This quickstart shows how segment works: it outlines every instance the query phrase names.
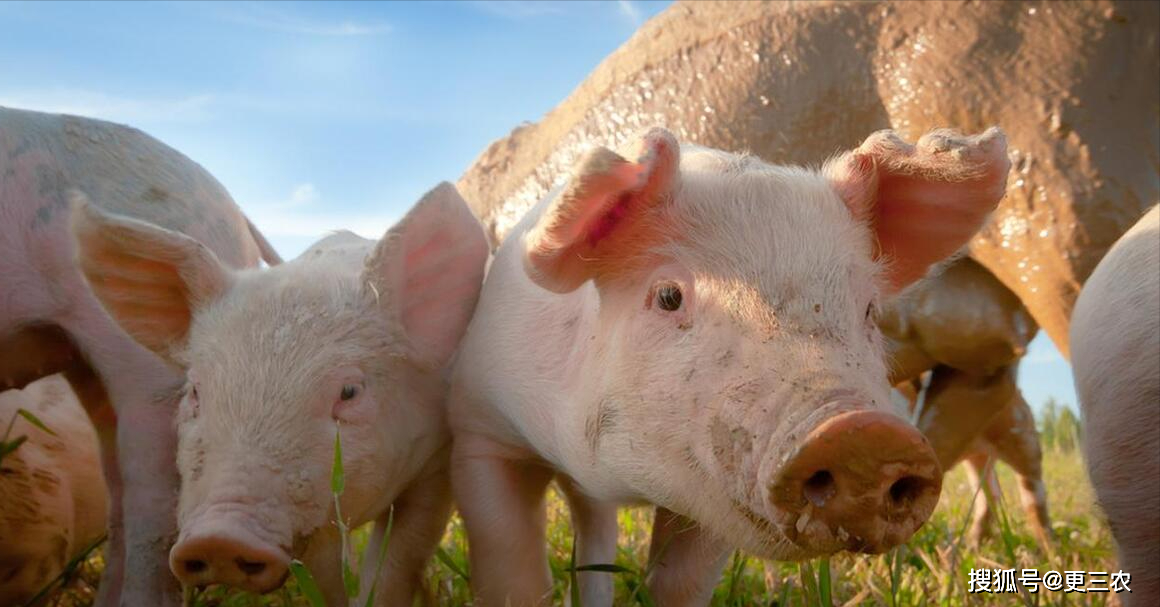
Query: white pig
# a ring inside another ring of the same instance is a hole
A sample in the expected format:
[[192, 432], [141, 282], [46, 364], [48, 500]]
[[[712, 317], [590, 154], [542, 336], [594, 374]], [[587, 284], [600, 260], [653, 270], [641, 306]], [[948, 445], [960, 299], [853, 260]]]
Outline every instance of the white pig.
[[[445, 368], [474, 310], [488, 253], [484, 232], [452, 185], [444, 183], [430, 192], [376, 244], [345, 231], [326, 237], [292, 262], [265, 270], [234, 271], [221, 264], [207, 248], [187, 236], [80, 204], [73, 220], [83, 270], [99, 300], [131, 335], [186, 371], [188, 382], [177, 415], [181, 485], [178, 513], [179, 536], [169, 555], [172, 572], [186, 585], [222, 583], [261, 593], [281, 586], [292, 557], [304, 560], [332, 605], [345, 604], [340, 565], [340, 544], [329, 481], [336, 433], [341, 427], [346, 483], [340, 507], [352, 526], [377, 519], [376, 540], [393, 503], [393, 527], [385, 566], [377, 591], [380, 604], [409, 605], [424, 565], [440, 538], [451, 509], [446, 467], [448, 433], [444, 422]], [[378, 549], [372, 540], [364, 565], [373, 566]]]
[[[680, 145], [669, 132], [656, 128], [641, 136], [633, 162], [600, 147], [581, 160], [568, 183], [529, 212], [498, 249], [453, 373], [448, 417], [454, 433], [451, 482], [468, 534], [474, 591], [481, 605], [530, 605], [546, 601], [551, 589], [544, 547], [544, 489], [553, 476], [560, 478], [578, 531], [578, 565], [613, 562], [616, 553], [616, 504], [647, 502], [657, 506], [650, 558], [657, 562], [648, 582], [659, 605], [705, 604], [731, 546], [765, 558], [799, 559], [844, 549], [879, 552], [907, 540], [938, 502], [942, 472], [926, 439], [891, 409], [887, 371], [873, 312], [880, 294], [897, 290], [964, 245], [1002, 198], [1009, 165], [1004, 137], [997, 128], [971, 138], [936, 130], [913, 147], [889, 132], [874, 133], [859, 149], [834, 159], [821, 171], [767, 165], [755, 157]], [[607, 573], [585, 572], [579, 581], [585, 606], [611, 602], [611, 579]]]
[[1071, 319], [1070, 338], [1074, 380], [1084, 422], [1082, 445], [1091, 482], [1115, 538], [1120, 568], [1131, 576], [1128, 592], [1119, 595], [1125, 607], [1150, 606], [1160, 603], [1160, 407], [1160, 207], [1154, 206], [1140, 221], [1114, 244], [1084, 285]]

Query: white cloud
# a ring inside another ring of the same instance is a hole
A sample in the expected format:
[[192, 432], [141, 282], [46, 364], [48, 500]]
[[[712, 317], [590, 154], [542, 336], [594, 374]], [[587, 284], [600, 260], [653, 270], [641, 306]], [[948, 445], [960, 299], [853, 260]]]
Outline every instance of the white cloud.
[[70, 114], [132, 124], [167, 122], [192, 122], [206, 119], [215, 100], [214, 95], [202, 94], [174, 98], [148, 97], [133, 98], [117, 96], [89, 90], [64, 87], [47, 89], [0, 90], [0, 106], [54, 113]]
[[317, 190], [313, 184], [309, 183], [304, 183], [295, 187], [292, 191], [288, 202], [288, 206], [297, 207], [311, 204], [317, 200], [318, 196]]
[[634, 25], [639, 27], [643, 22], [643, 18], [638, 7], [633, 4], [630, 0], [618, 0], [617, 4], [620, 13]]
[[320, 36], [348, 37], [355, 36], [374, 36], [392, 31], [391, 24], [379, 21], [368, 22], [348, 20], [338, 21], [325, 21], [307, 18], [276, 9], [266, 4], [248, 3], [237, 5], [230, 5], [220, 8], [217, 14], [219, 18], [238, 24], [287, 33]]

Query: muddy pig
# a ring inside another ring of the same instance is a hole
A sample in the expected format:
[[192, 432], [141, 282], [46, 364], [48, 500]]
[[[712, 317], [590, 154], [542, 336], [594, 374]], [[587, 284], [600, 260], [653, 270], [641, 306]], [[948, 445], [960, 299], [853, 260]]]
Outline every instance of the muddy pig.
[[364, 593], [372, 578], [378, 542], [393, 505], [393, 527], [377, 593], [380, 604], [409, 605], [424, 565], [439, 540], [451, 508], [446, 467], [448, 434], [443, 413], [446, 385], [444, 369], [469, 321], [481, 286], [488, 249], [483, 231], [453, 186], [445, 183], [431, 191], [377, 243], [343, 231], [324, 238], [292, 262], [265, 270], [231, 271], [195, 239], [142, 222], [110, 214], [76, 200], [74, 230], [86, 279], [110, 313], [130, 334], [187, 373], [187, 384], [178, 409], [179, 535], [170, 553], [170, 569], [186, 585], [221, 583], [260, 593], [278, 588], [286, 578], [291, 557], [304, 561], [333, 605], [346, 604], [341, 573], [341, 546], [329, 480], [337, 431], [341, 433], [346, 481], [340, 509], [352, 527], [376, 519], [377, 526], [364, 563]]
[[[979, 229], [1002, 196], [1009, 164], [1004, 136], [997, 128], [969, 138], [942, 129], [911, 145], [885, 130], [817, 170], [772, 166], [750, 156], [679, 144], [667, 130], [653, 129], [638, 137], [630, 160], [604, 147], [589, 151], [566, 182], [527, 214], [498, 249], [453, 373], [448, 415], [454, 437], [451, 468], [454, 493], [468, 533], [474, 593], [483, 605], [531, 605], [550, 599], [551, 588], [544, 547], [544, 489], [555, 476], [568, 499], [578, 537], [577, 565], [611, 563], [616, 555], [616, 505], [649, 502], [657, 507], [650, 557], [655, 563], [648, 583], [659, 605], [705, 604], [728, 552], [736, 546], [763, 558], [802, 559], [845, 549], [878, 553], [908, 539], [933, 511], [941, 486], [941, 469], [926, 438], [894, 411], [875, 311], [877, 299], [922, 277], [930, 265], [954, 253]], [[611, 603], [611, 577], [604, 572], [580, 573], [581, 594], [586, 606]]]
[[1082, 288], [1071, 322], [1070, 337], [1074, 380], [1084, 422], [1082, 445], [1090, 478], [1117, 545], [1119, 568], [1131, 575], [1130, 592], [1118, 595], [1126, 607], [1160, 603], [1160, 207], [1153, 207], [1141, 220], [1114, 244]]
[[[9, 442], [23, 435], [27, 439], [14, 450], [4, 455], [0, 470], [0, 606], [22, 605], [61, 573], [68, 561], [88, 548], [106, 533], [107, 491], [103, 475], [96, 432], [68, 382], [61, 375], [51, 375], [28, 384], [23, 390], [12, 389], [0, 392], [0, 428], [7, 428]], [[50, 430], [52, 435], [16, 415], [19, 408], [29, 411]]]

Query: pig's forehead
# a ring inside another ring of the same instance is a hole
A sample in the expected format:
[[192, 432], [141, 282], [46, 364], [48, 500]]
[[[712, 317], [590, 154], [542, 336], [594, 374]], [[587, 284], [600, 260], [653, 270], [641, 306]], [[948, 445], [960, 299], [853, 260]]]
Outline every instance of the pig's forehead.
[[200, 361], [211, 366], [243, 364], [247, 366], [261, 365], [272, 368], [300, 368], [326, 364], [327, 359], [360, 359], [362, 353], [384, 348], [392, 349], [395, 339], [376, 307], [371, 305], [354, 277], [328, 275], [306, 276], [279, 272], [277, 268], [244, 277], [220, 300], [197, 315], [191, 332], [190, 353], [191, 363]]
[[[683, 258], [698, 270], [707, 273], [806, 282], [812, 277], [835, 275], [871, 277], [876, 269], [871, 258], [871, 240], [869, 228], [854, 219], [824, 176], [815, 172], [795, 167], [779, 167], [732, 155], [710, 155], [708, 162], [701, 156], [694, 155], [682, 162], [682, 186], [669, 208], [672, 217], [671, 252]], [[831, 280], [822, 284], [840, 285]]]

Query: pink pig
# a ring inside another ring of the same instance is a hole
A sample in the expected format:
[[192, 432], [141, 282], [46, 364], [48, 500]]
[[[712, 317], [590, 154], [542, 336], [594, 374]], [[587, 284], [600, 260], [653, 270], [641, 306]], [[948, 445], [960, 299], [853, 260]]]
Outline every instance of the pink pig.
[[[474, 590], [481, 605], [533, 605], [549, 600], [551, 588], [545, 553], [543, 493], [555, 476], [569, 501], [578, 537], [577, 565], [613, 562], [615, 556], [618, 504], [651, 503], [657, 506], [650, 558], [657, 562], [648, 582], [659, 605], [705, 604], [732, 546], [765, 558], [800, 559], [845, 549], [877, 553], [907, 540], [932, 512], [941, 489], [941, 471], [927, 440], [892, 409], [881, 338], [874, 320], [877, 299], [923, 276], [930, 265], [957, 251], [975, 234], [1003, 195], [1009, 165], [1004, 136], [997, 128], [967, 139], [945, 130], [928, 134], [915, 147], [884, 131], [817, 171], [768, 165], [753, 157], [679, 144], [669, 132], [655, 128], [642, 136], [635, 163], [603, 147], [588, 153], [566, 184], [528, 213], [497, 251], [454, 370], [448, 414], [453, 433], [452, 484], [468, 533]], [[585, 606], [611, 603], [611, 575], [587, 571], [579, 576]]]
[[451, 507], [446, 467], [449, 435], [444, 423], [445, 367], [466, 327], [481, 286], [488, 251], [484, 232], [452, 185], [445, 183], [433, 190], [377, 243], [343, 231], [325, 238], [291, 262], [265, 270], [232, 271], [207, 248], [188, 236], [80, 204], [75, 212], [74, 228], [86, 277], [106, 309], [130, 335], [188, 374], [177, 416], [180, 493], [177, 517], [180, 532], [170, 554], [171, 571], [186, 585], [222, 583], [257, 592], [271, 591], [284, 583], [292, 556], [305, 561], [332, 605], [346, 604], [340, 565], [341, 543], [329, 484], [336, 432], [341, 431], [346, 483], [340, 506], [351, 527], [374, 519], [378, 524], [365, 560], [364, 593], [370, 583], [379, 541], [393, 504], [393, 523], [386, 560], [376, 592], [381, 605], [410, 605], [423, 568], [442, 535]]
[[1082, 444], [1090, 479], [1116, 542], [1120, 568], [1131, 575], [1130, 591], [1118, 595], [1126, 607], [1157, 605], [1160, 600], [1160, 406], [1160, 207], [1155, 206], [1113, 245], [1084, 285], [1071, 318], [1070, 339], [1075, 385], [1085, 424]]

